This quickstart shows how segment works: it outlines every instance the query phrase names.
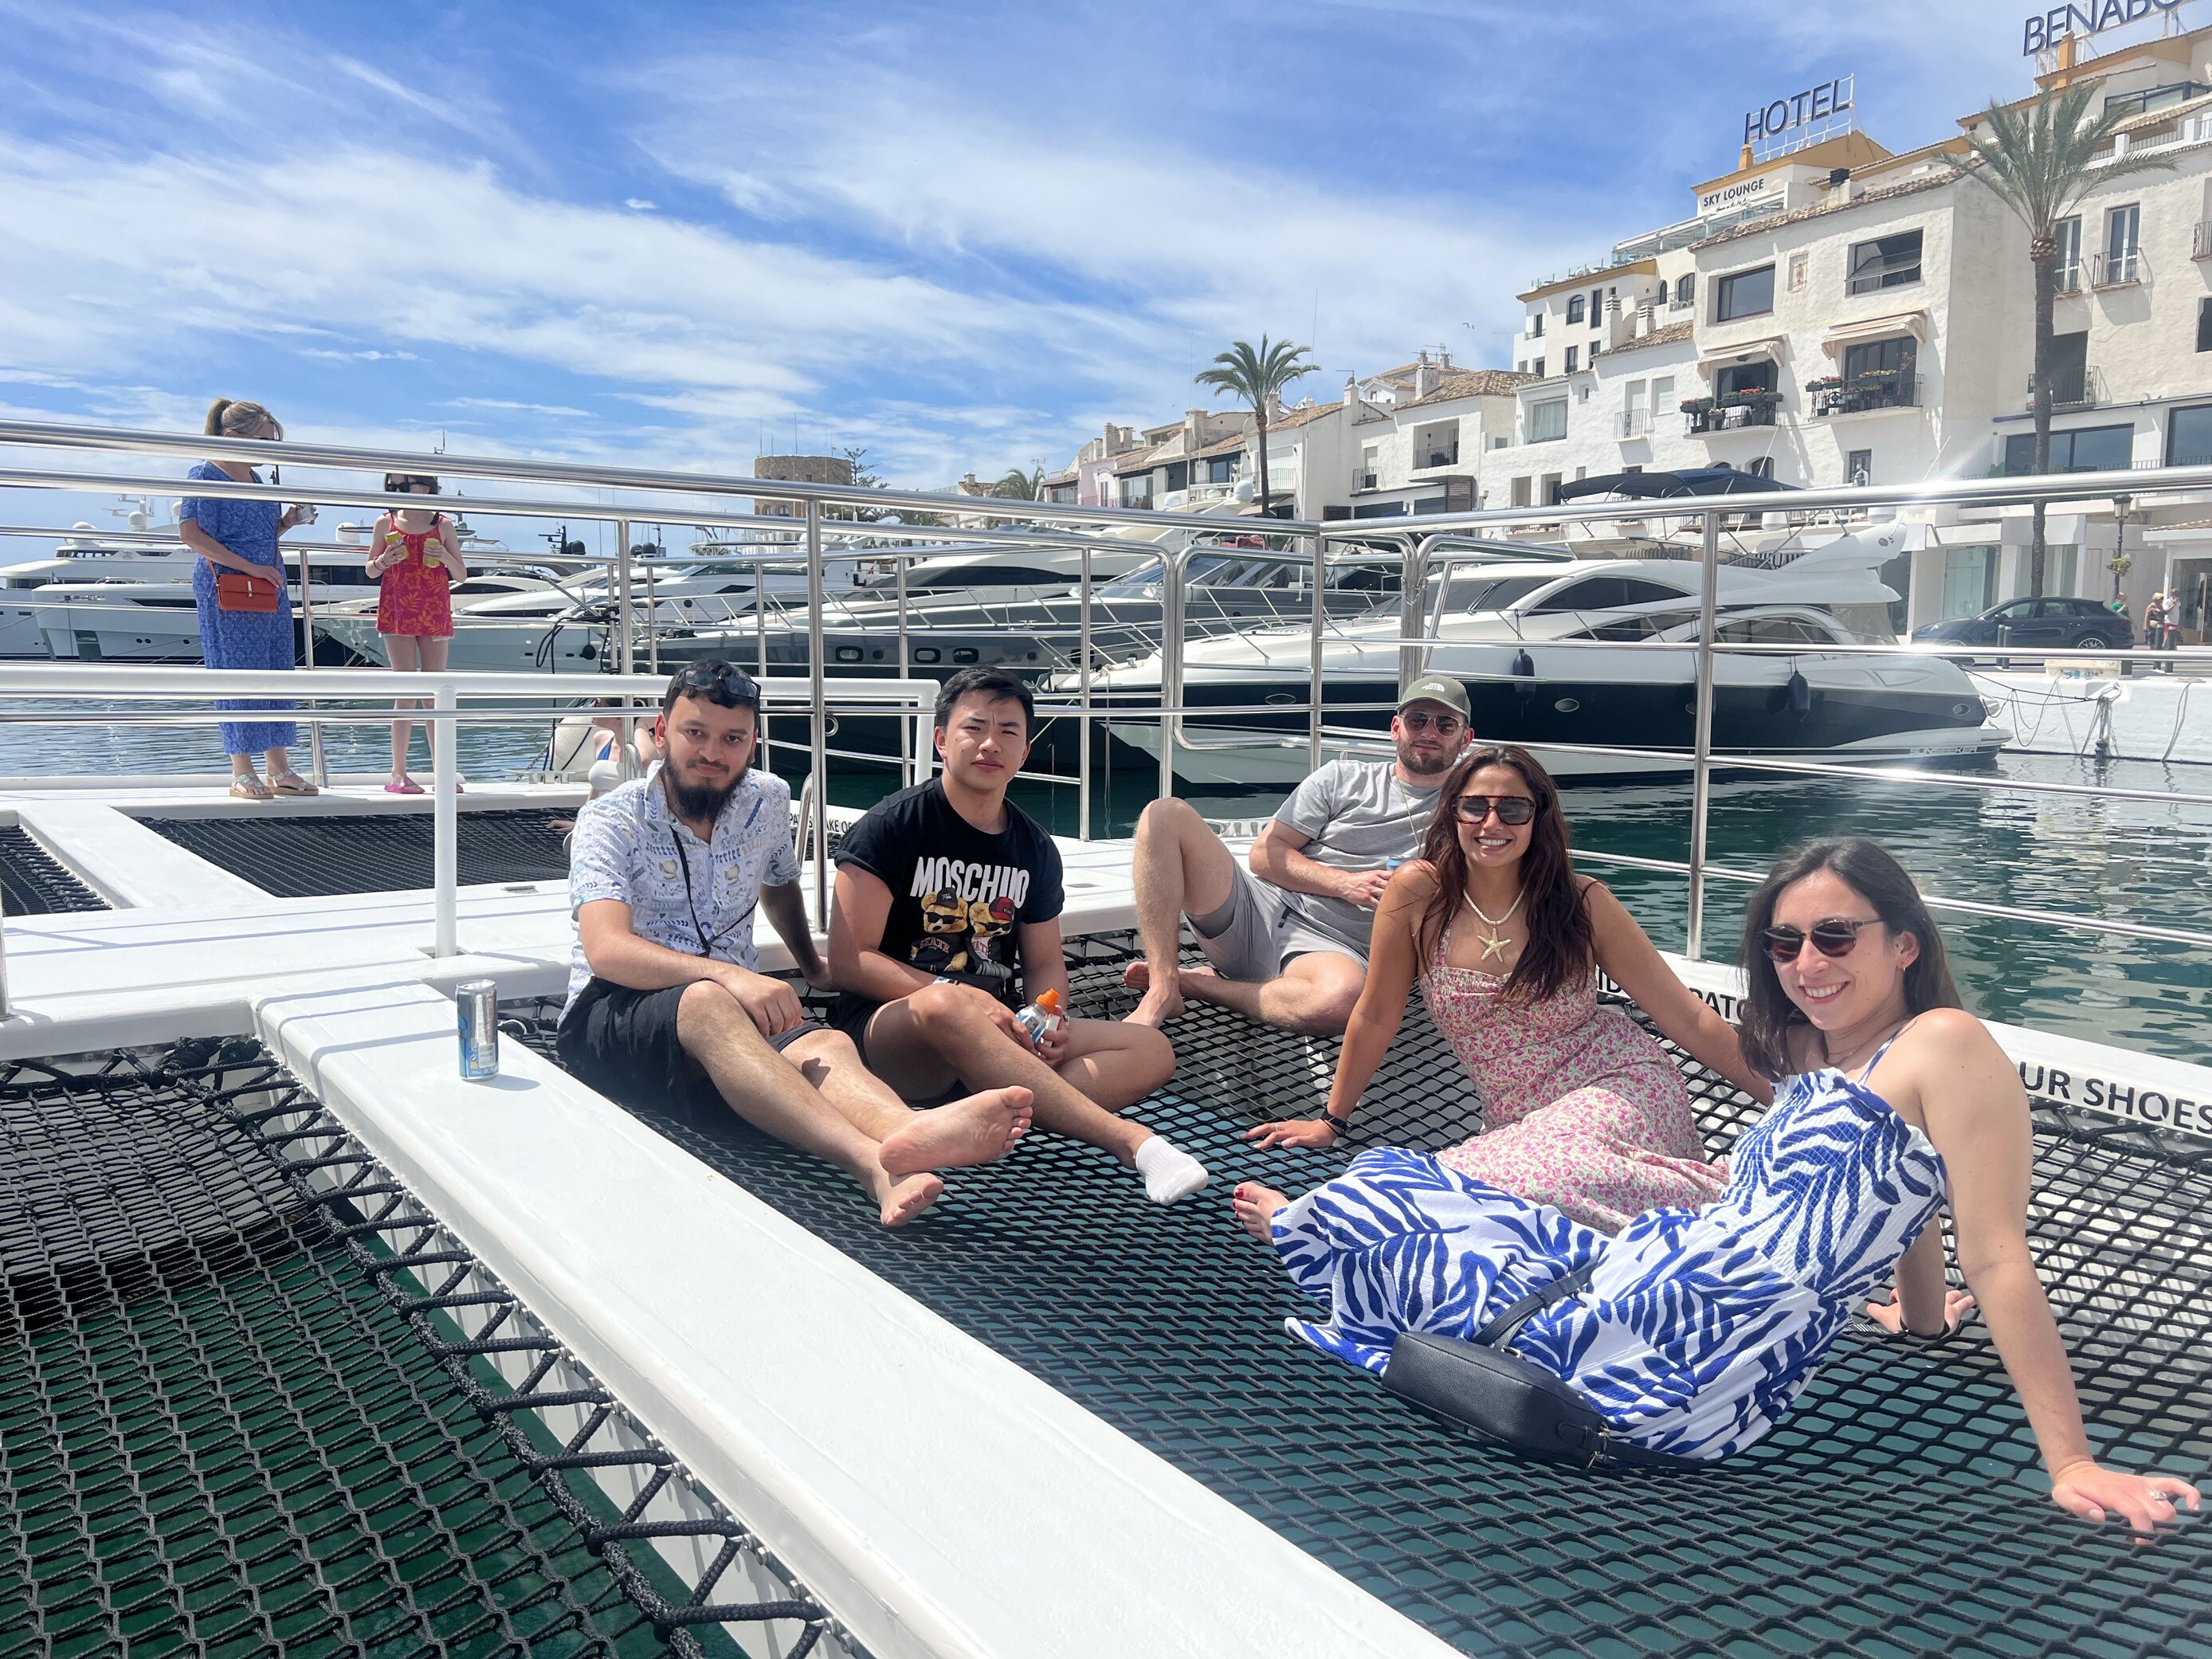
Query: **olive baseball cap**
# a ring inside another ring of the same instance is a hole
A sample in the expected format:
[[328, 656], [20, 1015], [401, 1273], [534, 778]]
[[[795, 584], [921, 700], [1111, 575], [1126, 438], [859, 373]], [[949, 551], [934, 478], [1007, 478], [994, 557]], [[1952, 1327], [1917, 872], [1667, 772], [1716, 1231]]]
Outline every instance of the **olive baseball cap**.
[[1463, 686], [1455, 679], [1441, 675], [1424, 675], [1414, 679], [1407, 685], [1397, 705], [1401, 710], [1414, 702], [1425, 700], [1440, 703], [1455, 712], [1464, 720], [1471, 722], [1470, 704]]

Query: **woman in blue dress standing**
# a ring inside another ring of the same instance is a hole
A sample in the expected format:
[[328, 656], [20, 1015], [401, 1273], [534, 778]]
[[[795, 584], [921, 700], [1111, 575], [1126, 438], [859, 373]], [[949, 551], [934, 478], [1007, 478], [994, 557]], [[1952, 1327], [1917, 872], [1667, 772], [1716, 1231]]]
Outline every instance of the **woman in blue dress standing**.
[[[1867, 1295], [1887, 1280], [1894, 1292], [1865, 1311], [1892, 1334], [1941, 1340], [1978, 1304], [2041, 1449], [2057, 1504], [2092, 1522], [2114, 1516], [2146, 1532], [2200, 1501], [2187, 1480], [2101, 1467], [2091, 1454], [2065, 1350], [2032, 1261], [2026, 1232], [2033, 1156], [2030, 1110], [2017, 1071], [1984, 1025], [1958, 1006], [1939, 933], [1908, 874], [1875, 842], [1854, 837], [1802, 848], [1777, 864], [1749, 902], [1742, 956], [1747, 981], [1741, 1041], [1747, 1061], [1778, 1081], [1773, 1108], [1738, 1139], [1723, 1195], [1701, 1207], [1648, 1210], [1613, 1239], [1419, 1153], [1389, 1148], [1362, 1152], [1344, 1175], [1295, 1200], [1252, 1182], [1236, 1189], [1236, 1211], [1327, 1313], [1288, 1323], [1291, 1333], [1332, 1357], [1381, 1374], [1399, 1333], [1417, 1330], [1468, 1340], [1499, 1312], [1536, 1293], [1555, 1296], [1510, 1340], [1512, 1352], [1562, 1380], [1632, 1445], [1692, 1459], [1718, 1459], [1758, 1441], [1788, 1411]], [[1942, 1228], [1930, 1224], [1948, 1200], [1967, 1293], [1946, 1290]]]
[[[292, 610], [277, 538], [312, 517], [312, 509], [260, 501], [187, 497], [179, 508], [179, 538], [197, 556], [192, 582], [206, 667], [222, 669], [290, 670], [296, 665]], [[294, 772], [287, 752], [298, 736], [292, 720], [223, 721], [219, 729], [234, 771], [233, 796], [266, 801], [274, 794], [313, 795], [316, 787]], [[218, 398], [210, 406], [205, 434], [281, 441], [283, 429], [264, 407], [256, 402]], [[219, 572], [256, 577], [275, 586], [274, 610], [225, 608], [219, 590]], [[190, 478], [261, 482], [253, 468], [241, 460], [199, 462], [187, 475]], [[220, 699], [215, 707], [226, 711], [290, 710], [291, 701]], [[266, 781], [256, 774], [252, 758], [257, 751], [265, 756]]]

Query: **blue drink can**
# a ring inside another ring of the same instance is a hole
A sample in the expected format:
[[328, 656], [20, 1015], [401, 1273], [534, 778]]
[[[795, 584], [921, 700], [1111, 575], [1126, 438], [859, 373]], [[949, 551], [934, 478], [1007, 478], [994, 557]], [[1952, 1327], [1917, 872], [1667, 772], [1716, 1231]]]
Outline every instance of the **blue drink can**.
[[499, 1074], [498, 1033], [495, 981], [488, 979], [463, 982], [455, 990], [459, 1048], [459, 1075], [465, 1079], [485, 1079]]

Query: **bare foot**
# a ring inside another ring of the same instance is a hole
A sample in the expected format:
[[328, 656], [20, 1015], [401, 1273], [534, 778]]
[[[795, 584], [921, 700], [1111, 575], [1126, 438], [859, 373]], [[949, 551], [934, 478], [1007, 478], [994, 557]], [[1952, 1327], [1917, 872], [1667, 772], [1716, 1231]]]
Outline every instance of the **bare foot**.
[[1033, 1096], [1030, 1089], [1017, 1086], [986, 1091], [937, 1108], [912, 1114], [906, 1123], [883, 1141], [878, 1156], [885, 1171], [895, 1178], [932, 1170], [987, 1164], [1004, 1155], [1023, 1137], [1031, 1124]]
[[886, 1228], [904, 1225], [927, 1211], [944, 1190], [944, 1182], [933, 1174], [922, 1173], [890, 1180], [881, 1195], [880, 1221]]
[[1274, 1215], [1290, 1201], [1283, 1193], [1258, 1183], [1249, 1182], [1239, 1184], [1232, 1192], [1232, 1207], [1239, 1221], [1255, 1240], [1264, 1244], [1273, 1244], [1272, 1227]]
[[1141, 993], [1139, 1006], [1123, 1020], [1158, 1029], [1185, 1012], [1185, 1002], [1175, 981], [1156, 987], [1152, 984], [1149, 963], [1140, 960], [1127, 966], [1121, 979], [1125, 988]]

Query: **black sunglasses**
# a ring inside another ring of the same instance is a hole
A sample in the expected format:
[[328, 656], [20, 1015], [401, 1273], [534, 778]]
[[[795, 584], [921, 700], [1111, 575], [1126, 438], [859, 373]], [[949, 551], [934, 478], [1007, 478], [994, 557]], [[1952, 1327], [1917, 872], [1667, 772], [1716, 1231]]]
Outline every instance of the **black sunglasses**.
[[1531, 822], [1538, 808], [1536, 801], [1526, 796], [1467, 794], [1458, 798], [1454, 804], [1455, 813], [1461, 822], [1471, 825], [1480, 825], [1493, 811], [1502, 823], [1510, 826], [1524, 825]]
[[1431, 714], [1425, 711], [1401, 712], [1397, 718], [1411, 731], [1420, 732], [1433, 725], [1441, 735], [1448, 736], [1461, 728], [1463, 723], [1458, 715], [1449, 714]]
[[666, 699], [672, 703], [676, 697], [706, 696], [725, 706], [742, 706], [758, 710], [761, 705], [761, 687], [753, 678], [728, 663], [710, 666], [694, 664], [678, 670], [672, 678]]
[[1786, 963], [1797, 959], [1808, 936], [1819, 952], [1831, 958], [1843, 958], [1855, 948], [1858, 934], [1863, 927], [1880, 925], [1880, 919], [1829, 918], [1818, 921], [1808, 933], [1788, 926], [1771, 926], [1762, 930], [1761, 936], [1766, 951], [1775, 962]]

